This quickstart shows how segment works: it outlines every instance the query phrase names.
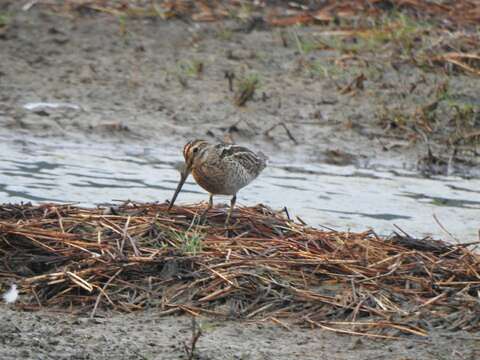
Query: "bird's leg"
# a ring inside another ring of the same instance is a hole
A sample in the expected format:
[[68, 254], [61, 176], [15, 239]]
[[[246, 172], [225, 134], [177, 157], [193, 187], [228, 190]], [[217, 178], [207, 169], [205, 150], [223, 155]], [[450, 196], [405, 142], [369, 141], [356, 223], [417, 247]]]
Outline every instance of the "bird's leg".
[[200, 218], [202, 223], [206, 221], [206, 216], [208, 212], [212, 209], [213, 205], [213, 194], [210, 193], [209, 196], [209, 200], [207, 208], [205, 209]]
[[228, 226], [231, 218], [236, 201], [236, 193], [231, 199], [230, 207], [229, 209], [225, 223], [225, 226]]

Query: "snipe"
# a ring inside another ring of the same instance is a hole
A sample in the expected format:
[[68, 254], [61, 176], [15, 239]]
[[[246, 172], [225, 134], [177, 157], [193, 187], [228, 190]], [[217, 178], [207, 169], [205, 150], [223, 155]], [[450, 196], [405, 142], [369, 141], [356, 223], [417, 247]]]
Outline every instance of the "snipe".
[[238, 145], [215, 144], [211, 144], [204, 140], [197, 139], [189, 142], [183, 147], [183, 153], [185, 160], [185, 166], [181, 174], [180, 180], [169, 206], [170, 211], [182, 187], [191, 172], [198, 184], [204, 189], [209, 192], [209, 203], [204, 215], [213, 207], [213, 195], [232, 195], [230, 207], [227, 216], [225, 224], [228, 225], [235, 205], [237, 192], [255, 179], [266, 166], [267, 157], [261, 152], [257, 154], [246, 148]]

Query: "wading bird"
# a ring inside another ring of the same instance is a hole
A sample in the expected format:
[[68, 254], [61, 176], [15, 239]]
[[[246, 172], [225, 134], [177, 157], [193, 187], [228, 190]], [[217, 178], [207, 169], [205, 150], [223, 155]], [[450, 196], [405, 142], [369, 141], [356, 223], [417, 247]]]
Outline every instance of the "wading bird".
[[228, 226], [235, 204], [237, 192], [255, 179], [266, 166], [267, 157], [262, 153], [255, 153], [244, 147], [236, 145], [217, 144], [213, 145], [204, 140], [196, 140], [188, 142], [183, 149], [183, 153], [185, 160], [185, 165], [179, 182], [169, 206], [170, 211], [182, 187], [191, 172], [198, 184], [204, 189], [209, 192], [209, 203], [204, 215], [213, 207], [213, 195], [232, 195], [231, 202], [225, 223]]

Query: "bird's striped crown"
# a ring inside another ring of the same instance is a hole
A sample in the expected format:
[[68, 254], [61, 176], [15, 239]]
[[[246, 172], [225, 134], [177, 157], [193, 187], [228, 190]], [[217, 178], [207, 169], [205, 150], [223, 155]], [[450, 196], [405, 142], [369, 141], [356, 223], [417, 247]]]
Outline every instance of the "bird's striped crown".
[[189, 159], [202, 149], [210, 144], [205, 140], [199, 139], [189, 141], [183, 148], [183, 153], [185, 160]]

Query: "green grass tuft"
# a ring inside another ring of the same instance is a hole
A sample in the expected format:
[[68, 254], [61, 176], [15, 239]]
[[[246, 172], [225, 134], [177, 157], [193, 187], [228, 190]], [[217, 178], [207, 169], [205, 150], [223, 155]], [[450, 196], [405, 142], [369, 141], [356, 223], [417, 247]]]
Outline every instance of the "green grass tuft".
[[203, 245], [203, 240], [205, 236], [200, 230], [197, 226], [197, 218], [194, 218], [188, 229], [184, 232], [173, 232], [172, 237], [174, 241], [183, 254], [186, 254], [195, 256], [202, 251]]

